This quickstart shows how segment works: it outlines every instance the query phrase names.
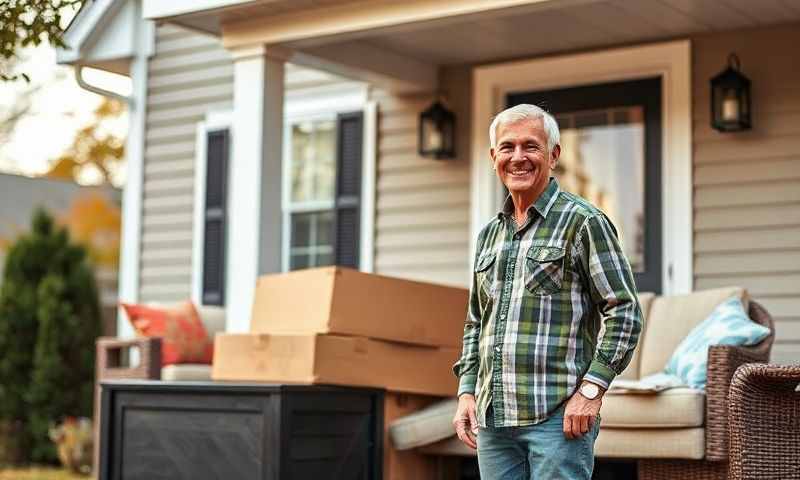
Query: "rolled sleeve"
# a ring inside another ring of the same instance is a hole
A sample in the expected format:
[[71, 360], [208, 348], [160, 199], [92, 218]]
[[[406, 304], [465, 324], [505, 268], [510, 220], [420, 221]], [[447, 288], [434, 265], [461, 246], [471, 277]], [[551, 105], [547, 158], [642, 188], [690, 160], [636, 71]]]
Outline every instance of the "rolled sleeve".
[[615, 228], [604, 214], [599, 213], [587, 218], [580, 230], [577, 245], [581, 271], [593, 302], [599, 311], [604, 326], [588, 371], [583, 378], [607, 388], [616, 375], [622, 372], [630, 362], [641, 332], [643, 319], [635, 287], [632, 270], [619, 242]]

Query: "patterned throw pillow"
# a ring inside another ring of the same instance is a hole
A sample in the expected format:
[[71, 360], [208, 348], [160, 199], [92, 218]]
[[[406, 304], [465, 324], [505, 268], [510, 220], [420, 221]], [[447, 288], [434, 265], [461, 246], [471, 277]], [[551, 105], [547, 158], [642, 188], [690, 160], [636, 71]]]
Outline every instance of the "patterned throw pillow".
[[173, 364], [188, 363], [211, 364], [213, 352], [213, 340], [210, 339], [195, 307], [191, 301], [186, 301], [178, 305], [169, 307], [141, 305], [121, 303], [134, 329], [139, 335], [149, 337], [162, 337], [162, 366]]
[[726, 300], [716, 307], [705, 320], [693, 328], [687, 337], [676, 348], [666, 366], [665, 372], [679, 377], [689, 386], [699, 389], [704, 389], [707, 381], [707, 364], [709, 347], [713, 345], [755, 345], [768, 336], [771, 331], [766, 327], [755, 323], [746, 315], [741, 300], [735, 296]]

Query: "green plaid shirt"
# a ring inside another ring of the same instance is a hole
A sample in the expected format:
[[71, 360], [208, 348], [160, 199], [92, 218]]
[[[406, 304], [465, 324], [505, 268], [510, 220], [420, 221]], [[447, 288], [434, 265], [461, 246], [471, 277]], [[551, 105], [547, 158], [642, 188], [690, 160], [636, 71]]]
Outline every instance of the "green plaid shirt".
[[479, 233], [472, 279], [469, 308], [464, 330], [462, 355], [452, 370], [460, 377], [458, 393], [476, 394], [478, 423], [485, 428], [487, 407], [493, 406], [494, 426], [523, 426], [542, 422], [572, 395], [582, 378], [605, 387], [629, 364], [642, 326], [642, 315], [630, 266], [618, 241], [615, 228], [601, 211], [580, 197], [561, 190], [556, 180], [552, 177], [547, 188], [528, 210], [526, 223], [518, 229], [513, 215], [514, 207], [511, 198], [507, 197], [502, 211]]

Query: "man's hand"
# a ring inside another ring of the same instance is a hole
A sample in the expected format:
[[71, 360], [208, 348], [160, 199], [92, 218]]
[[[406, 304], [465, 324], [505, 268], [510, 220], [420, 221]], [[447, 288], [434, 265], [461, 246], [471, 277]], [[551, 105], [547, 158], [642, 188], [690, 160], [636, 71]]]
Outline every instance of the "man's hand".
[[464, 393], [459, 398], [457, 411], [454, 417], [453, 422], [454, 427], [459, 439], [465, 444], [473, 449], [477, 449], [476, 438], [478, 430], [478, 425], [476, 415], [476, 404], [475, 397], [471, 394]]
[[567, 402], [564, 413], [563, 430], [564, 434], [567, 439], [575, 439], [580, 437], [589, 431], [594, 425], [602, 403], [602, 394], [592, 400], [587, 399], [576, 390]]

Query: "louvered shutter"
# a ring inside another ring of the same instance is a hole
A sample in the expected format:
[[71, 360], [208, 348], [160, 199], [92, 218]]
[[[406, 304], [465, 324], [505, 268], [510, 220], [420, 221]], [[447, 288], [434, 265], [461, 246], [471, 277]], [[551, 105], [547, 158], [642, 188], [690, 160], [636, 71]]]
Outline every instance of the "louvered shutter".
[[360, 208], [361, 200], [363, 117], [362, 111], [337, 115], [337, 163], [334, 230], [334, 259], [336, 265], [359, 268]]
[[202, 302], [206, 305], [224, 305], [225, 281], [225, 254], [226, 220], [227, 176], [229, 154], [229, 130], [216, 130], [207, 133], [205, 214], [204, 221]]

